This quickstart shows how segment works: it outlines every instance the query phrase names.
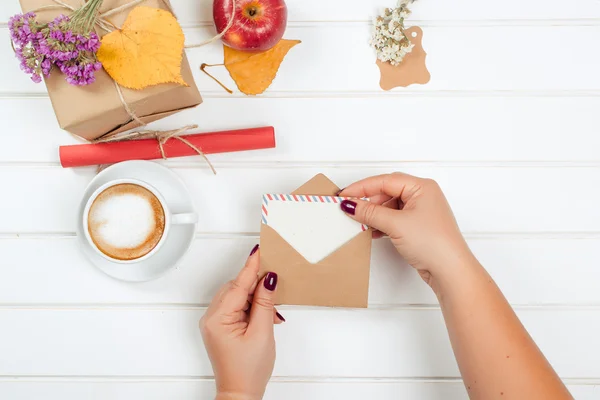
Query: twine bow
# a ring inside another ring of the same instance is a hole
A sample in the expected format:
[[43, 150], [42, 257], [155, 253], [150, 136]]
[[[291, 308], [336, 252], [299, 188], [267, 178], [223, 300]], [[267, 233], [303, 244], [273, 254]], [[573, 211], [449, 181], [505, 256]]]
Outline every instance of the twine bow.
[[175, 130], [163, 131], [145, 130], [133, 132], [122, 137], [113, 136], [94, 140], [93, 143], [107, 143], [133, 140], [148, 139], [156, 139], [158, 142], [160, 152], [163, 159], [167, 160], [167, 156], [165, 152], [164, 146], [170, 139], [175, 139], [180, 141], [195, 151], [198, 155], [202, 156], [214, 174], [216, 175], [216, 170], [204, 152], [188, 140], [180, 136], [183, 133], [189, 130], [198, 128], [198, 125], [189, 125]]
[[[212, 164], [204, 153], [197, 147], [187, 140], [178, 135], [188, 130], [197, 128], [197, 125], [189, 125], [178, 129], [166, 131], [156, 131], [146, 130], [134, 132], [121, 136], [113, 135], [109, 135], [92, 142], [95, 143], [103, 143], [114, 142], [147, 138], [153, 138], [157, 139], [160, 151], [163, 159], [167, 159], [164, 149], [164, 144], [169, 140], [174, 138], [182, 142], [191, 148], [204, 158], [215, 175], [216, 171]], [[111, 32], [120, 28], [105, 18], [134, 7], [146, 1], [147, 0], [133, 0], [129, 2], [99, 14], [96, 16], [95, 23], [99, 28], [107, 32]], [[232, 27], [234, 21], [236, 6], [236, 0], [232, 0], [232, 12], [227, 25], [224, 30], [211, 38], [198, 44], [186, 45], [185, 48], [194, 48], [203, 46], [211, 43], [223, 37], [228, 30]], [[133, 109], [126, 101], [121, 86], [115, 81], [113, 81], [119, 97], [119, 99], [130, 118], [141, 126], [145, 126], [147, 124], [139, 118]], [[52, 0], [55, 4], [48, 5], [39, 7], [30, 11], [35, 12], [50, 9], [63, 8], [74, 12], [76, 8], [60, 0]], [[175, 13], [168, 1], [162, 0], [162, 2], [168, 10], [175, 16]]]

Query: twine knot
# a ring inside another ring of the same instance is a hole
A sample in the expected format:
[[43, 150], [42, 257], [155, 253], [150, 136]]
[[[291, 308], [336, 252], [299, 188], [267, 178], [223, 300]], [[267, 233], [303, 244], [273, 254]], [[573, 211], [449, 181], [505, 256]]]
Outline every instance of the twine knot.
[[136, 131], [121, 137], [115, 136], [104, 138], [100, 138], [93, 141], [93, 143], [105, 143], [125, 141], [147, 139], [156, 139], [158, 143], [159, 149], [161, 156], [166, 161], [168, 158], [165, 151], [164, 146], [170, 139], [175, 139], [180, 141], [192, 149], [206, 161], [214, 175], [216, 175], [216, 170], [204, 152], [188, 140], [180, 136], [183, 133], [189, 130], [198, 128], [198, 125], [194, 124], [192, 125], [188, 125], [181, 128], [166, 131], [146, 130]]

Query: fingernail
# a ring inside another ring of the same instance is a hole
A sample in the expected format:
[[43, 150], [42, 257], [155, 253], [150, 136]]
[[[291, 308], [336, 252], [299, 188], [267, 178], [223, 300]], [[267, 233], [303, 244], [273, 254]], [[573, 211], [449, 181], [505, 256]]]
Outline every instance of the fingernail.
[[343, 188], [337, 192], [336, 193], [335, 195], [338, 196], [346, 189], [344, 188]]
[[276, 316], [283, 322], [286, 322], [285, 318], [278, 312], [276, 312]]
[[259, 248], [259, 244], [258, 244], [254, 246], [250, 253], [250, 256], [254, 255], [258, 250]]
[[343, 200], [340, 204], [342, 210], [346, 213], [351, 215], [355, 215], [356, 211], [357, 203], [353, 201], [349, 200]]
[[264, 280], [264, 286], [267, 290], [272, 291], [274, 291], [277, 285], [277, 282], [278, 278], [277, 274], [273, 272], [268, 272]]

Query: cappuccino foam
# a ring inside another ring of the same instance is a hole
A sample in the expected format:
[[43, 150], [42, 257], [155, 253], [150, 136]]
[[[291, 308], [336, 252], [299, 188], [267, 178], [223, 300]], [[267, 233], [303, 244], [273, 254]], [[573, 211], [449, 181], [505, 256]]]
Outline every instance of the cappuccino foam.
[[93, 202], [88, 215], [88, 230], [93, 242], [101, 252], [112, 258], [120, 260], [133, 260], [142, 257], [152, 251], [161, 240], [165, 226], [165, 213], [159, 200], [152, 192], [141, 186], [134, 184], [118, 184], [103, 191]]

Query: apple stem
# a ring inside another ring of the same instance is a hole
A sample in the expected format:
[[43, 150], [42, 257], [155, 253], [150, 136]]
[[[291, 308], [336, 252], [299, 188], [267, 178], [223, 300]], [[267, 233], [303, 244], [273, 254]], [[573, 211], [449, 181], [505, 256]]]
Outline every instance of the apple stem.
[[210, 64], [202, 63], [200, 67], [201, 71], [208, 75], [211, 78], [216, 82], [225, 90], [230, 94], [233, 94], [233, 91], [229, 89], [222, 83], [216, 78], [208, 72], [206, 70], [207, 67], [222, 66], [224, 66], [224, 64]]

